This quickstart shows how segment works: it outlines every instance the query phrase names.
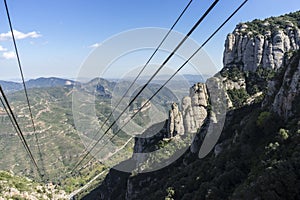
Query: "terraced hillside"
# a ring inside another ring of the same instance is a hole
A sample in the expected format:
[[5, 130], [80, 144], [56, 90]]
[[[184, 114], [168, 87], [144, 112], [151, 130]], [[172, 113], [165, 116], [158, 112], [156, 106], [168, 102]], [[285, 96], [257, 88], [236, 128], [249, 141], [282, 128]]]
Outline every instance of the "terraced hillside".
[[[41, 179], [31, 162], [3, 107], [0, 106], [0, 160], [1, 158], [0, 170], [10, 171], [17, 175], [25, 176], [37, 181], [51, 182], [67, 192], [71, 193], [80, 188], [102, 172], [104, 172], [91, 186], [102, 181], [105, 175], [105, 170], [132, 156], [134, 141], [132, 135], [127, 135], [123, 130], [114, 135], [118, 130], [120, 125], [116, 124], [106, 135], [103, 139], [99, 140], [101, 136], [121, 111], [125, 104], [120, 104], [119, 108], [115, 110], [115, 114], [101, 127], [109, 115], [124, 91], [113, 82], [98, 78], [84, 84], [63, 80], [50, 79], [39, 79], [32, 81], [28, 91], [36, 132], [34, 132], [30, 117], [29, 111], [23, 90], [14, 90], [15, 84], [7, 83], [6, 88], [7, 97], [33, 154], [44, 175]], [[134, 126], [129, 128], [142, 132], [152, 123], [149, 115], [156, 113], [156, 118], [159, 122], [164, 121], [167, 117], [170, 102], [176, 102], [183, 91], [179, 91], [177, 96], [167, 89], [163, 89], [132, 121]], [[149, 88], [129, 109], [123, 120], [128, 120], [154, 92], [160, 85], [152, 84]], [[76, 164], [87, 154], [86, 147], [91, 148], [98, 140], [100, 141], [82, 163], [71, 173]], [[127, 102], [140, 88], [136, 87], [123, 101]], [[103, 144], [113, 137], [110, 141], [113, 145], [103, 148]], [[98, 152], [101, 163], [92, 157]], [[124, 87], [130, 83], [125, 83], [120, 84]], [[79, 90], [81, 95], [75, 96]], [[156, 109], [160, 109], [160, 116]], [[70, 83], [64, 85], [64, 81]], [[96, 113], [90, 112], [92, 109]]]
[[[75, 174], [71, 175], [70, 172], [82, 156], [85, 149], [83, 142], [85, 136], [77, 131], [74, 122], [72, 111], [72, 96], [74, 89], [70, 86], [59, 86], [55, 87], [33, 88], [28, 90], [36, 129], [37, 140], [35, 137], [32, 124], [31, 124], [29, 111], [26, 102], [24, 92], [20, 91], [14, 92], [7, 95], [21, 128], [37, 162], [44, 174], [44, 181], [51, 182], [61, 185], [67, 192], [71, 192], [93, 178], [97, 172], [105, 170], [105, 166], [93, 161], [87, 165], [82, 169], [77, 169]], [[4, 109], [0, 106], [0, 149], [1, 147], [0, 155], [1, 161], [0, 170], [11, 171], [16, 174], [32, 178], [36, 180], [40, 179], [29, 158]], [[109, 95], [96, 95], [97, 116], [99, 120], [94, 123], [100, 124], [102, 119], [106, 117], [103, 113], [109, 114], [111, 108]], [[121, 143], [130, 138], [117, 138], [113, 141]], [[88, 122], [93, 120], [91, 116], [85, 115], [84, 117]], [[133, 144], [129, 141], [126, 145], [130, 146]], [[130, 152], [130, 148], [128, 148], [128, 155]], [[87, 138], [90, 142], [92, 138]], [[39, 152], [38, 146], [39, 146], [41, 154]], [[111, 89], [108, 86], [107, 90]]]

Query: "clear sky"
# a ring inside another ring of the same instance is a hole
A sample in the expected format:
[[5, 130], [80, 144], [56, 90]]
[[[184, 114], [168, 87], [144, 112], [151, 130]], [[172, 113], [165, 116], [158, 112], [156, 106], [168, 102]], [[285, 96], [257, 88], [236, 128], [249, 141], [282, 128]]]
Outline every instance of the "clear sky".
[[[16, 36], [24, 72], [26, 78], [48, 77], [52, 76], [68, 78], [73, 78], [77, 76], [80, 66], [94, 48], [95, 44], [99, 44], [116, 34], [131, 29], [149, 27], [169, 28], [173, 23], [189, 0], [73, 0], [7, 0]], [[300, 9], [300, 0], [249, 0], [245, 6], [216, 36], [204, 49], [219, 69], [222, 67], [222, 58], [224, 43], [227, 34], [232, 31], [238, 23], [255, 19], [261, 19], [272, 16], [276, 16]], [[18, 67], [13, 52], [13, 46], [8, 33], [9, 29], [3, 1], [0, 1], [0, 80], [6, 80], [19, 79]], [[243, 0], [221, 0], [217, 6], [198, 29], [193, 33], [192, 38], [201, 44], [214, 30]], [[195, 0], [178, 25], [175, 30], [185, 34], [213, 1], [209, 0]]]

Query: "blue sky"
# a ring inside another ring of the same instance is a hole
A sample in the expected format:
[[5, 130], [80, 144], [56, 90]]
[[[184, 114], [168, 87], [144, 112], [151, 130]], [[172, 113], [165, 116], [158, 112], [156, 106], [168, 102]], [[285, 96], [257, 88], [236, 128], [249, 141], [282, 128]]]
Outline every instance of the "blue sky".
[[[151, 27], [169, 28], [173, 23], [189, 0], [113, 0], [109, 1], [104, 0], [7, 0], [14, 28], [18, 39], [17, 43], [24, 72], [26, 78], [48, 77], [52, 76], [70, 78], [76, 78], [81, 65], [93, 49], [91, 45], [100, 43], [118, 33], [136, 28]], [[208, 54], [218, 69], [222, 68], [222, 58], [224, 43], [227, 34], [233, 30], [238, 23], [255, 19], [262, 19], [267, 17], [280, 15], [300, 9], [299, 0], [249, 0], [245, 6], [211, 41], [204, 49]], [[0, 80], [6, 80], [19, 79], [18, 67], [13, 54], [12, 42], [8, 35], [9, 29], [3, 2], [0, 2]], [[234, 0], [220, 0], [217, 6], [193, 34], [192, 38], [201, 44], [207, 37], [242, 1]], [[212, 1], [206, 0], [195, 0], [178, 25], [175, 30], [185, 34], [190, 28], [195, 23]]]

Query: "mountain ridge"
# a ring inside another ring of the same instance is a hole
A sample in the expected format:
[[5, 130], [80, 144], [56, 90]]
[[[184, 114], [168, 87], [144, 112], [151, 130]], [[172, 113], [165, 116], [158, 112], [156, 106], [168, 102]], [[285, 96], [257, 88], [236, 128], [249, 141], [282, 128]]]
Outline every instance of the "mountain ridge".
[[[224, 57], [224, 68], [214, 78], [218, 83], [223, 84], [227, 94], [225, 99], [228, 109], [224, 128], [220, 137], [212, 152], [203, 159], [199, 159], [197, 154], [209, 128], [209, 121], [205, 122], [197, 134], [191, 147], [177, 160], [165, 168], [149, 173], [140, 174], [135, 172], [127, 173], [111, 169], [103, 183], [82, 199], [197, 199], [300, 199], [300, 194], [298, 190], [300, 186], [300, 150], [299, 146], [300, 138], [300, 112], [299, 107], [300, 89], [299, 84], [300, 62], [300, 53], [299, 49], [300, 33], [296, 37], [289, 35], [291, 44], [295, 40], [295, 48], [285, 48], [283, 37], [277, 35], [284, 34], [285, 26], [271, 32], [271, 39], [269, 31], [265, 32], [263, 45], [267, 51], [258, 52], [258, 45], [254, 43], [254, 33], [248, 34], [249, 23], [240, 24], [234, 32], [229, 35], [225, 44]], [[149, 142], [140, 143], [143, 145], [147, 144], [147, 150], [164, 144], [160, 139], [152, 140], [149, 148]], [[240, 41], [234, 39], [243, 28]], [[298, 16], [299, 12], [295, 12], [295, 21], [300, 22]], [[292, 24], [297, 33], [298, 24]], [[282, 20], [283, 16], [279, 16], [278, 21]], [[179, 111], [174, 107], [172, 112]], [[277, 44], [273, 49], [273, 42]], [[285, 16], [293, 16], [292, 13]], [[276, 17], [271, 19], [277, 21]], [[281, 40], [276, 40], [278, 36]], [[278, 48], [282, 45], [283, 49]]]
[[[27, 81], [25, 81], [25, 83], [28, 89], [35, 88], [45, 88], [49, 87], [66, 86], [72, 86], [76, 84], [76, 82], [71, 80], [67, 79], [52, 77], [47, 78], [41, 77], [36, 79], [31, 79]], [[23, 84], [19, 82], [8, 81], [4, 81], [0, 80], [0, 84], [6, 92], [14, 92], [18, 91], [23, 90]]]

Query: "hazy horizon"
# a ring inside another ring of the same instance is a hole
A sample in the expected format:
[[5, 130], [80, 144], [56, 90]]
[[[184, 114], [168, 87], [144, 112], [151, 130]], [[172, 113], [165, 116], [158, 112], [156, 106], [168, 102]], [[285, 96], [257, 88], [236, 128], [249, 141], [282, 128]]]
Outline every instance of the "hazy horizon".
[[[91, 52], [109, 38], [125, 31], [147, 27], [156, 27], [168, 29], [174, 22], [188, 1], [133, 1], [129, 2], [91, 1], [87, 2], [81, 1], [39, 1], [33, 0], [29, 2], [23, 1], [9, 1], [9, 7], [18, 47], [25, 78], [29, 79], [39, 77], [76, 77], [82, 64]], [[222, 68], [223, 51], [226, 35], [234, 30], [237, 23], [279, 15], [299, 10], [299, 0], [292, 0], [283, 5], [281, 0], [268, 0], [264, 1], [254, 0], [247, 2], [244, 8], [234, 16], [224, 28], [205, 46], [204, 50], [210, 57], [218, 70]], [[16, 80], [20, 75], [15, 57], [4, 7], [2, 4], [0, 10], [0, 20], [4, 25], [0, 27], [0, 52], [1, 80]], [[191, 37], [200, 45], [241, 2], [234, 2], [220, 1]], [[202, 14], [211, 2], [194, 1], [174, 30], [185, 34]]]

